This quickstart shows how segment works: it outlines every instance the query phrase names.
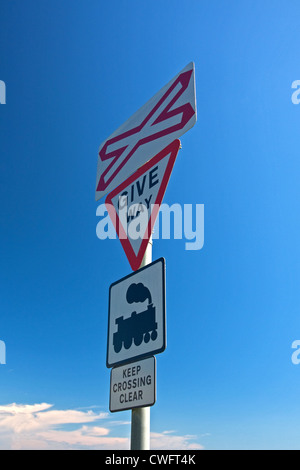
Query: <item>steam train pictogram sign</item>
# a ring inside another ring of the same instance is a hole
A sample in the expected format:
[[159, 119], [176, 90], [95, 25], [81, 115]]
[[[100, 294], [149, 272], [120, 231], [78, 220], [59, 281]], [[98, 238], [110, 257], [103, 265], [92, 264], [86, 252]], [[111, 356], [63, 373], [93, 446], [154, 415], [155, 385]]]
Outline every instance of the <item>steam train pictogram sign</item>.
[[148, 299], [148, 304], [147, 309], [139, 313], [135, 311], [132, 312], [130, 317], [125, 320], [123, 316], [116, 319], [116, 323], [118, 326], [118, 331], [113, 336], [113, 342], [115, 353], [120, 353], [123, 344], [126, 350], [132, 346], [132, 340], [137, 347], [143, 342], [147, 343], [151, 340], [156, 340], [157, 336], [156, 310], [153, 305], [151, 295], [148, 289], [142, 283], [136, 284], [134, 283], [129, 286], [127, 293], [127, 302], [132, 303], [132, 299], [138, 302]]
[[107, 346], [107, 367], [111, 367], [120, 364], [150, 356], [164, 351], [166, 346], [166, 337], [165, 318], [166, 314], [165, 303], [165, 260], [162, 258], [133, 273], [118, 281], [110, 286], [109, 307], [108, 341]]

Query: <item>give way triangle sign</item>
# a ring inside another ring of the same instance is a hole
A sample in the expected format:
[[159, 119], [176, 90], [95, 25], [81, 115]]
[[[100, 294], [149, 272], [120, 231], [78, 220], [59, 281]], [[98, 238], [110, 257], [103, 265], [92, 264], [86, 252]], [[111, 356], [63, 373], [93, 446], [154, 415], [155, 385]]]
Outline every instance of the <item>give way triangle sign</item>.
[[135, 271], [139, 269], [145, 253], [171, 174], [180, 146], [180, 140], [176, 139], [164, 149], [140, 168], [132, 175], [108, 195], [105, 201], [106, 208], [113, 223], [131, 267]]

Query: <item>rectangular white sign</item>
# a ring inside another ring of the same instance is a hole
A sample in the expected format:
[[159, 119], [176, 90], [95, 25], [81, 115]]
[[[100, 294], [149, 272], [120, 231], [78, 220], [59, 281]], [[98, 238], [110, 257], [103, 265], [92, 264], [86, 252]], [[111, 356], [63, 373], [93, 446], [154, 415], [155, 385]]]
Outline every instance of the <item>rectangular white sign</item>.
[[156, 361], [154, 357], [150, 357], [140, 361], [113, 368], [111, 371], [110, 398], [110, 404], [109, 408], [111, 412], [121, 411], [139, 407], [152, 406], [156, 400]]
[[138, 360], [164, 351], [166, 347], [166, 336], [165, 275], [165, 258], [161, 258], [125, 277], [110, 286], [109, 299], [109, 317], [108, 326], [107, 359], [106, 363], [107, 367], [111, 367]]

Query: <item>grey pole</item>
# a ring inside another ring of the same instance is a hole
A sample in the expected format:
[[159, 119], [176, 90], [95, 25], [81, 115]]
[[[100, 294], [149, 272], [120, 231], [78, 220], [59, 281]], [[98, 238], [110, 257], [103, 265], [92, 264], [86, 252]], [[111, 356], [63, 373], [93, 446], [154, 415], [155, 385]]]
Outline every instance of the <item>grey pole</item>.
[[[143, 407], [139, 408], [132, 409], [131, 432], [131, 450], [150, 450], [150, 407]], [[143, 259], [140, 268], [146, 266], [152, 262], [152, 237], [151, 237], [147, 246], [147, 248]]]

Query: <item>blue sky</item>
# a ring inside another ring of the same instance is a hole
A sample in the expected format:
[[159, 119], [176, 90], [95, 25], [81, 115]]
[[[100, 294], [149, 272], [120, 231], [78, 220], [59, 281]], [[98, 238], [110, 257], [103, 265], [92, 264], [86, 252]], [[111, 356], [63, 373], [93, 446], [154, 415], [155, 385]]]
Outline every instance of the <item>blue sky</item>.
[[[157, 357], [157, 403], [151, 409], [152, 446], [216, 449], [300, 449], [299, 404], [300, 367], [291, 363], [292, 342], [300, 338], [299, 160], [300, 108], [292, 103], [292, 82], [300, 79], [299, 52], [299, 2], [267, 1], [149, 1], [54, 0], [50, 1], [2, 0], [0, 10], [0, 79], [6, 83], [6, 105], [0, 107], [0, 189], [1, 211], [0, 250], [0, 339], [6, 343], [7, 365], [0, 365], [0, 447], [5, 448], [17, 442], [20, 447], [128, 448], [130, 412], [108, 413], [110, 372], [105, 365], [109, 284], [132, 272], [119, 240], [99, 240], [96, 235], [98, 204], [94, 198], [98, 147], [101, 143], [189, 62], [195, 61], [198, 122], [181, 140], [182, 144], [164, 200], [168, 204], [205, 204], [205, 245], [201, 251], [186, 251], [183, 240], [155, 240], [152, 259], [165, 257], [167, 269], [167, 350]], [[40, 427], [36, 427], [36, 416], [42, 417]]]

